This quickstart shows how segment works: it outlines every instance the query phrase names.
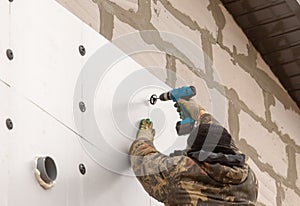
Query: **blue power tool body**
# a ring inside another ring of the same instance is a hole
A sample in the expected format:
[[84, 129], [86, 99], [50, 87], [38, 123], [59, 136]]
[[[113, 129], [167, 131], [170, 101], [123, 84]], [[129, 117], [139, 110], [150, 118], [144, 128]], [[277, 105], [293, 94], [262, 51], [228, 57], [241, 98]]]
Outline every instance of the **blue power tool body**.
[[[172, 100], [172, 101], [177, 103], [179, 99], [183, 99], [188, 100], [194, 96], [196, 95], [196, 90], [194, 86], [184, 86], [184, 87], [172, 89], [171, 91], [161, 94], [159, 97], [160, 100], [165, 101]], [[178, 135], [183, 135], [187, 134], [191, 132], [194, 126], [195, 122], [190, 116], [183, 106], [177, 104], [177, 108], [178, 106], [180, 107], [181, 117], [182, 121], [177, 122], [176, 126], [176, 130]]]

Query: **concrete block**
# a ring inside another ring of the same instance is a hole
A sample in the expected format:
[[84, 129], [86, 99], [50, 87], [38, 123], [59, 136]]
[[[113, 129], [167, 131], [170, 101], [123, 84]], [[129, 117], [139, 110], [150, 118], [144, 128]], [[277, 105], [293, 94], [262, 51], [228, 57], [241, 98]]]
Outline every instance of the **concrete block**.
[[86, 1], [78, 0], [71, 0], [73, 1], [67, 0], [55, 0], [79, 18], [84, 22], [93, 28], [97, 31], [101, 30], [100, 29], [100, 20], [98, 5], [91, 0]]
[[[239, 116], [240, 124], [240, 139], [246, 140], [248, 144], [255, 148], [259, 156], [259, 160], [272, 166], [275, 172], [284, 177], [288, 176], [287, 175], [288, 165], [288, 160], [286, 152], [286, 145], [280, 140], [279, 136], [272, 132], [273, 133], [267, 132], [269, 131], [262, 127], [260, 123], [252, 119], [249, 115], [242, 111]], [[247, 152], [248, 151], [242, 151]]]
[[113, 35], [113, 40], [116, 39], [117, 39], [123, 36], [131, 33], [137, 32], [139, 31], [133, 28], [133, 27], [128, 24], [121, 21], [117, 18], [114, 18], [114, 22]]
[[258, 180], [259, 185], [258, 190], [258, 202], [259, 202], [267, 206], [275, 206], [276, 204], [276, 200], [277, 192], [276, 183], [274, 179], [266, 172], [262, 172], [258, 166], [254, 163], [252, 159], [250, 159], [249, 158], [248, 163], [254, 172]]
[[156, 9], [160, 11], [159, 15], [152, 15], [151, 22], [156, 29], [160, 32], [160, 36], [168, 45], [167, 46], [169, 51], [175, 53], [174, 55], [180, 56], [182, 53], [194, 63], [198, 67], [202, 67], [203, 61], [202, 62], [203, 57], [200, 56], [191, 51], [191, 49], [184, 41], [191, 41], [189, 42], [195, 46], [193, 47], [199, 47], [199, 50], [202, 50], [201, 37], [200, 32], [191, 30], [189, 27], [183, 24], [166, 9], [158, 0], [157, 4], [152, 3], [152, 14]]
[[296, 186], [299, 188], [300, 188], [300, 154], [296, 154], [296, 162], [297, 176]]
[[[136, 46], [136, 48], [140, 48], [138, 52], [133, 54], [129, 54], [131, 58], [132, 58], [143, 67], [145, 68], [153, 74], [158, 78], [163, 81], [165, 81], [167, 77], [166, 74], [166, 54], [160, 51], [156, 48], [150, 49], [142, 49], [149, 46], [142, 46], [146, 44], [139, 34], [140, 31], [136, 30], [128, 24], [121, 21], [117, 18], [115, 18], [114, 23], [114, 27], [113, 38], [112, 43], [122, 50], [126, 52], [127, 49], [126, 42], [133, 42]], [[130, 39], [130, 41], [127, 40]]]
[[225, 50], [221, 49], [219, 45], [213, 45], [213, 57], [214, 75], [216, 80], [219, 79], [221, 84], [229, 88], [233, 88], [238, 94], [240, 99], [254, 112], [259, 116], [264, 117], [265, 115], [264, 99], [263, 94], [261, 89], [251, 75], [246, 72], [240, 67], [232, 63], [232, 58]]
[[300, 144], [300, 135], [299, 137], [300, 129], [299, 125], [300, 119], [300, 115], [298, 114], [294, 111], [285, 109], [283, 104], [278, 100], [275, 97], [275, 106], [271, 106], [270, 111], [271, 109], [271, 114], [272, 120], [278, 127], [280, 131], [284, 134], [289, 134], [290, 138], [294, 140], [299, 147]]
[[[112, 43], [126, 53], [138, 63], [142, 66], [150, 71], [161, 80], [164, 81], [166, 78], [166, 71], [165, 73], [167, 63], [166, 58], [166, 53], [162, 52], [155, 47], [150, 46], [141, 38], [140, 31], [136, 30], [128, 24], [121, 21], [117, 18], [115, 18], [115, 25], [113, 38]], [[134, 48], [135, 52], [133, 53], [128, 53], [129, 48]]]
[[142, 66], [152, 73], [153, 74], [159, 79], [164, 82], [165, 82], [167, 78], [166, 64], [166, 56], [164, 53], [150, 52], [140, 52], [142, 53], [132, 55], [131, 57]]
[[225, 17], [225, 22], [226, 20], [225, 26], [222, 30], [223, 40], [223, 44], [227, 47], [232, 51], [233, 51], [233, 47], [234, 45], [237, 49], [238, 54], [239, 53], [248, 54], [247, 43], [248, 45], [248, 39], [242, 30], [236, 23], [232, 16], [231, 15], [223, 5], [221, 5], [221, 8], [223, 13]]
[[[189, 17], [192, 22], [190, 22], [190, 23], [194, 22], [198, 24], [201, 29], [206, 29], [211, 32], [214, 38], [217, 38], [217, 31], [218, 29], [216, 25], [214, 17], [213, 17], [211, 12], [209, 11], [207, 7], [209, 6], [209, 0], [203, 0], [199, 1], [195, 0], [189, 1], [176, 0], [172, 0], [170, 1], [169, 2], [170, 10], [177, 10], [183, 14]], [[182, 18], [179, 16], [174, 16], [177, 18]]]
[[284, 187], [285, 198], [284, 199], [282, 202], [282, 206], [298, 206], [299, 204], [300, 196], [295, 193], [295, 191], [289, 188]]

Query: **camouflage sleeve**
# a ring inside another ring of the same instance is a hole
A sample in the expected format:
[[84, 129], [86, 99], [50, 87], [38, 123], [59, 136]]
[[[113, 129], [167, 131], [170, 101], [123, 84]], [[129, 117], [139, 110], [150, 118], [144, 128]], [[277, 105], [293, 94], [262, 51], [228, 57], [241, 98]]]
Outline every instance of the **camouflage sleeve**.
[[130, 156], [131, 165], [135, 174], [142, 185], [149, 195], [161, 202], [166, 202], [168, 194], [169, 182], [170, 178], [177, 178], [173, 176], [177, 175], [177, 166], [183, 158], [177, 157], [170, 157], [163, 154], [157, 151], [154, 146], [152, 141], [140, 139], [135, 141], [134, 141], [129, 152]]

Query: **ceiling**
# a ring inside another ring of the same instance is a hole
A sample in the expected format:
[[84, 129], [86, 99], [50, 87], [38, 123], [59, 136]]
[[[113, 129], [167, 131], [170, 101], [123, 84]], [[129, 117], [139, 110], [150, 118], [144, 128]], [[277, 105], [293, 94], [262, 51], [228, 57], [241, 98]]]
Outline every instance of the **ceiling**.
[[273, 72], [277, 77], [300, 108], [300, 6], [297, 0], [221, 0], [225, 6], [248, 37], [270, 67]]

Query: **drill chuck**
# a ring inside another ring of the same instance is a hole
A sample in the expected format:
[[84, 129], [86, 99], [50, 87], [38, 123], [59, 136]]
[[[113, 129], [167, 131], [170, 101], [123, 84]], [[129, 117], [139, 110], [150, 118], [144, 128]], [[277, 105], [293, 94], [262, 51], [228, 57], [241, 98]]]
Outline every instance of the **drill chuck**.
[[159, 96], [160, 101], [161, 100], [162, 101], [166, 101], [171, 100], [171, 97], [170, 92], [167, 92], [162, 94]]

